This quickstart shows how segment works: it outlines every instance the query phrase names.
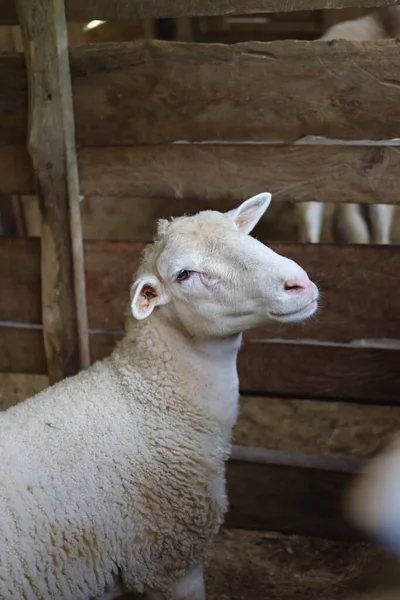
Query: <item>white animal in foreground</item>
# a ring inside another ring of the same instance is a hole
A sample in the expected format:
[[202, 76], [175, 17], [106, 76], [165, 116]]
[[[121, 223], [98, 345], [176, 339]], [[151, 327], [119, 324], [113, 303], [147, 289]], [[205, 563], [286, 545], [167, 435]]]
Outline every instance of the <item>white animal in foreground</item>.
[[352, 522], [371, 537], [393, 551], [400, 559], [400, 437], [393, 439], [387, 448], [379, 455], [369, 462], [363, 472], [357, 479], [350, 495], [347, 509]]
[[270, 194], [262, 193], [226, 214], [207, 210], [194, 216], [159, 221], [156, 242], [147, 247], [131, 291], [131, 314], [124, 339], [107, 359], [0, 414], [0, 599], [85, 600], [97, 597], [111, 598], [126, 590], [148, 592], [150, 597], [189, 600], [204, 600], [203, 564], [226, 511], [225, 464], [230, 452], [230, 435], [238, 413], [238, 378], [235, 364], [243, 331], [270, 321], [299, 322], [311, 316], [317, 308], [318, 291], [303, 269], [248, 235], [270, 204]]
[[[368, 220], [364, 216], [362, 207], [358, 204], [344, 204], [335, 204], [333, 216], [338, 234], [341, 239], [350, 243], [366, 244], [370, 242], [378, 244], [389, 244], [394, 211], [394, 206], [382, 204], [372, 204], [364, 207]], [[399, 7], [385, 8], [363, 17], [338, 23], [329, 28], [319, 41], [328, 41], [336, 39], [341, 39], [351, 41], [370, 41], [397, 37], [400, 32], [400, 6]], [[295, 204], [296, 220], [298, 224], [300, 242], [320, 243], [324, 209], [324, 204], [319, 202], [304, 202]]]
[[[390, 551], [400, 560], [400, 437], [396, 436], [383, 452], [369, 462], [355, 482], [347, 499], [347, 513], [353, 523], [368, 536]], [[391, 577], [394, 581], [381, 582], [382, 589], [356, 598], [351, 600], [398, 600], [400, 596], [400, 590], [399, 569], [396, 570], [393, 564]]]

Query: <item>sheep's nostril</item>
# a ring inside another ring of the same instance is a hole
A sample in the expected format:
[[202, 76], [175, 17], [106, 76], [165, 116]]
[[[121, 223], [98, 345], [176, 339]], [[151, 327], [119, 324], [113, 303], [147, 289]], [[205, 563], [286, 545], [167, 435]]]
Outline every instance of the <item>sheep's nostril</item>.
[[308, 289], [310, 285], [310, 281], [308, 277], [306, 276], [304, 277], [300, 277], [292, 280], [288, 280], [284, 282], [284, 290], [288, 292], [300, 292]]
[[297, 283], [295, 283], [285, 282], [284, 287], [285, 291], [295, 291], [300, 290], [305, 288], [301, 285]]

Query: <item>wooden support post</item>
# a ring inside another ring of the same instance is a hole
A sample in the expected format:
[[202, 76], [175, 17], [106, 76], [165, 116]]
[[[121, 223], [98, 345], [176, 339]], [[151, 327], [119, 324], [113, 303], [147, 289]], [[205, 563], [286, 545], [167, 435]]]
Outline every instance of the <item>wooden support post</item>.
[[74, 119], [69, 64], [65, 9], [63, 0], [17, 0], [17, 9], [23, 37], [29, 84], [29, 127], [28, 148], [34, 168], [37, 192], [43, 220], [41, 256], [42, 302], [42, 314], [45, 345], [50, 381], [55, 382], [88, 366], [90, 361], [88, 335], [82, 236], [79, 200], [79, 184], [75, 145]]

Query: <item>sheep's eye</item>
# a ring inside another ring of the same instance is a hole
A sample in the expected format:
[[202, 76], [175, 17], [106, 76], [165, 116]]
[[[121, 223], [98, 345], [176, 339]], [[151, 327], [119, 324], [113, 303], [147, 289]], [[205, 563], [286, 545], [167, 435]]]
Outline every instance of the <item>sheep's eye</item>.
[[191, 272], [188, 270], [183, 270], [177, 275], [176, 280], [176, 281], [181, 282], [190, 278]]

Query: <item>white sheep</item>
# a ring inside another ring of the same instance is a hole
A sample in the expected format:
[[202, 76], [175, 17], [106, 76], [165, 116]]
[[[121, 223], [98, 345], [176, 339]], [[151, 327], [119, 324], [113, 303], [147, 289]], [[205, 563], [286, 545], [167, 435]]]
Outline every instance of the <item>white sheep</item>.
[[305, 320], [317, 310], [318, 290], [298, 264], [277, 254], [248, 235], [270, 204], [270, 193], [256, 196], [227, 214], [207, 210], [194, 216], [159, 222], [155, 243], [147, 247], [131, 291], [131, 314], [127, 319], [127, 334], [108, 358], [0, 414], [0, 598], [4, 600], [87, 600], [91, 598], [113, 598], [123, 591], [147, 592], [152, 599], [204, 600], [203, 564], [226, 511], [225, 464], [230, 452], [230, 435], [238, 413], [238, 379], [235, 362], [241, 341], [241, 332], [270, 321], [293, 322]]
[[[346, 498], [346, 510], [349, 520], [369, 537], [374, 540], [393, 553], [394, 557], [400, 560], [400, 436], [398, 435], [393, 438], [384, 451], [370, 461], [356, 480]], [[379, 590], [358, 598], [355, 600], [398, 600], [400, 596], [400, 583], [398, 566], [394, 563], [389, 570], [384, 571]], [[389, 577], [388, 581], [384, 580]]]
[[[367, 205], [364, 210], [368, 214], [366, 219], [361, 205], [344, 203], [335, 205], [333, 214], [336, 232], [339, 238], [350, 243], [356, 243], [365, 244], [370, 242], [378, 244], [389, 244], [394, 211], [394, 206], [385, 204]], [[318, 39], [321, 41], [328, 41], [338, 39], [353, 41], [370, 41], [395, 37], [400, 33], [400, 7], [385, 8], [360, 18], [346, 21], [336, 24], [329, 28], [325, 34]], [[299, 240], [303, 242], [320, 243], [324, 210], [324, 204], [317, 202], [303, 202], [295, 205], [296, 220], [298, 224]]]
[[347, 502], [347, 511], [354, 524], [374, 539], [393, 551], [400, 557], [400, 437], [396, 436], [385, 450], [369, 462], [362, 473], [357, 479], [352, 489]]

